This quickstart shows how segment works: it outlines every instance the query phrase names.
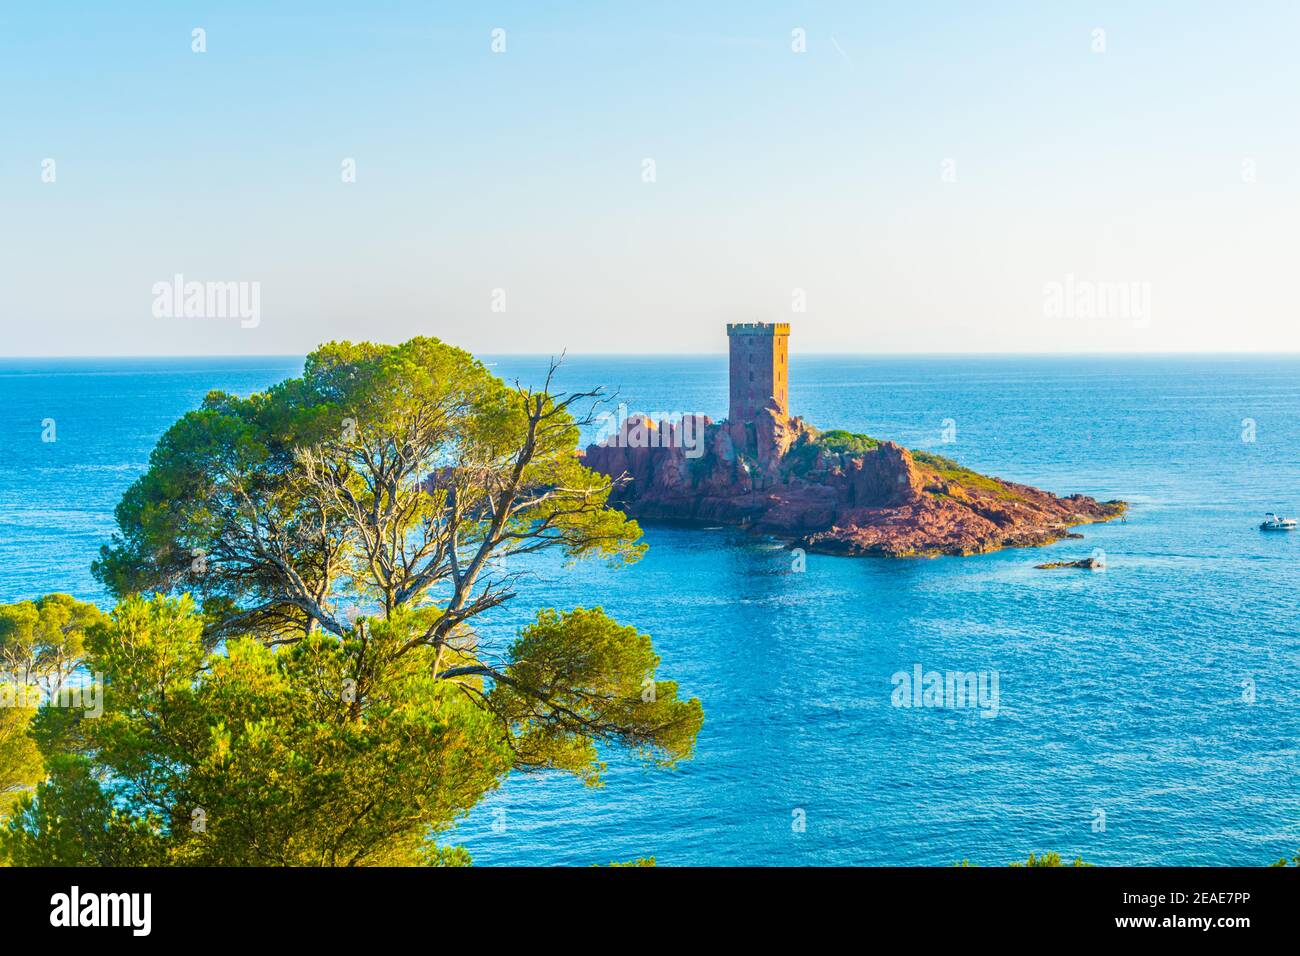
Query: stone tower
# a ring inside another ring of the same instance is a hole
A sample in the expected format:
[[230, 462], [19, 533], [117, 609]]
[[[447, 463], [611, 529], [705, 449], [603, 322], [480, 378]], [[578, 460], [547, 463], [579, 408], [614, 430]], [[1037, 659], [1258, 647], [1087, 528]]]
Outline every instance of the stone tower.
[[727, 327], [730, 348], [728, 421], [732, 425], [743, 425], [755, 422], [759, 411], [774, 399], [781, 418], [788, 417], [788, 323], [729, 323]]

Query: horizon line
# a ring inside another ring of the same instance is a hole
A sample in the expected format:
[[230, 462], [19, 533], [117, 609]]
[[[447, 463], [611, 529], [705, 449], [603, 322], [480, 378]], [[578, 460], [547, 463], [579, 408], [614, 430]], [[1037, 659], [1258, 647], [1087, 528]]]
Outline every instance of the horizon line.
[[[1292, 350], [1216, 350], [1074, 351], [964, 351], [960, 352], [916, 351], [804, 351], [791, 353], [791, 357], [963, 358], [968, 357], [1001, 358], [1074, 358], [1207, 357], [1223, 356], [1246, 357], [1300, 357], [1300, 349]], [[287, 353], [166, 353], [152, 354], [128, 353], [0, 355], [0, 361], [63, 360], [222, 359], [303, 359], [310, 353]], [[727, 357], [729, 351], [679, 352], [598, 351], [594, 352], [552, 351], [506, 352], [489, 351], [479, 352], [463, 349], [475, 357], [485, 356], [505, 358], [582, 357], [607, 358], [662, 358]]]

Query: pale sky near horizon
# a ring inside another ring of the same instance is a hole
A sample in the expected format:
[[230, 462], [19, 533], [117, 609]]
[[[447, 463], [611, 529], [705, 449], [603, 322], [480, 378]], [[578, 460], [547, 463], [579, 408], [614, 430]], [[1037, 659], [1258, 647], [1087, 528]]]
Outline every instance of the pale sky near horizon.
[[[477, 352], [704, 352], [725, 350], [725, 321], [790, 321], [792, 350], [809, 352], [1300, 351], [1300, 324], [1292, 282], [1300, 206], [1300, 4], [899, 2], [578, 4], [365, 2], [140, 2], [118, 10], [84, 0], [0, 6], [0, 279], [4, 292], [2, 355], [302, 354], [326, 339], [397, 340], [428, 333]], [[258, 318], [157, 316], [157, 286], [180, 274], [188, 281], [258, 283]], [[1090, 316], [1084, 303], [1096, 293], [1108, 314]], [[194, 28], [203, 28], [207, 52], [192, 52]]]

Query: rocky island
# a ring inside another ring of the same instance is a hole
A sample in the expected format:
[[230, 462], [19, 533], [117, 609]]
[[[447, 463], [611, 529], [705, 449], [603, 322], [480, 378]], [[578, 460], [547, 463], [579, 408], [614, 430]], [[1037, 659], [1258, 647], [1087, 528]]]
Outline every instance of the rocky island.
[[1061, 498], [1046, 491], [973, 472], [946, 458], [846, 431], [820, 431], [788, 413], [787, 324], [744, 323], [727, 325], [730, 342], [730, 404], [728, 420], [716, 423], [703, 414], [660, 421], [634, 415], [584, 452], [585, 465], [615, 479], [613, 499], [637, 519], [733, 525], [785, 539], [794, 547], [830, 554], [901, 556], [971, 555], [1007, 547], [1044, 545], [1071, 535], [1070, 527], [1119, 517], [1128, 507], [1121, 501], [1101, 502], [1081, 494]]

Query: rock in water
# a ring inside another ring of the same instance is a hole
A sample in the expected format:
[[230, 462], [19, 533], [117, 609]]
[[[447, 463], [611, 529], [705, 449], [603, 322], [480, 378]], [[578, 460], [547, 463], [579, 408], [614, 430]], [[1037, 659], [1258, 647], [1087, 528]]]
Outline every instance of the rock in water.
[[745, 423], [715, 423], [706, 416], [692, 416], [677, 423], [653, 422], [638, 416], [624, 422], [618, 433], [584, 450], [584, 464], [616, 481], [612, 499], [638, 519], [734, 525], [787, 539], [792, 546], [816, 552], [850, 555], [921, 556], [979, 554], [1006, 547], [1044, 545], [1070, 535], [1070, 526], [1108, 520], [1123, 514], [1127, 506], [1123, 501], [1100, 502], [1080, 494], [1062, 498], [1042, 490], [975, 473], [944, 457], [909, 450], [894, 443], [839, 431], [821, 433], [798, 418], [788, 417], [774, 401]]
[[1092, 570], [1099, 570], [1104, 569], [1105, 565], [1101, 559], [1094, 557], [1088, 557], [1074, 561], [1061, 561], [1035, 565], [1036, 569], [1078, 568]]

